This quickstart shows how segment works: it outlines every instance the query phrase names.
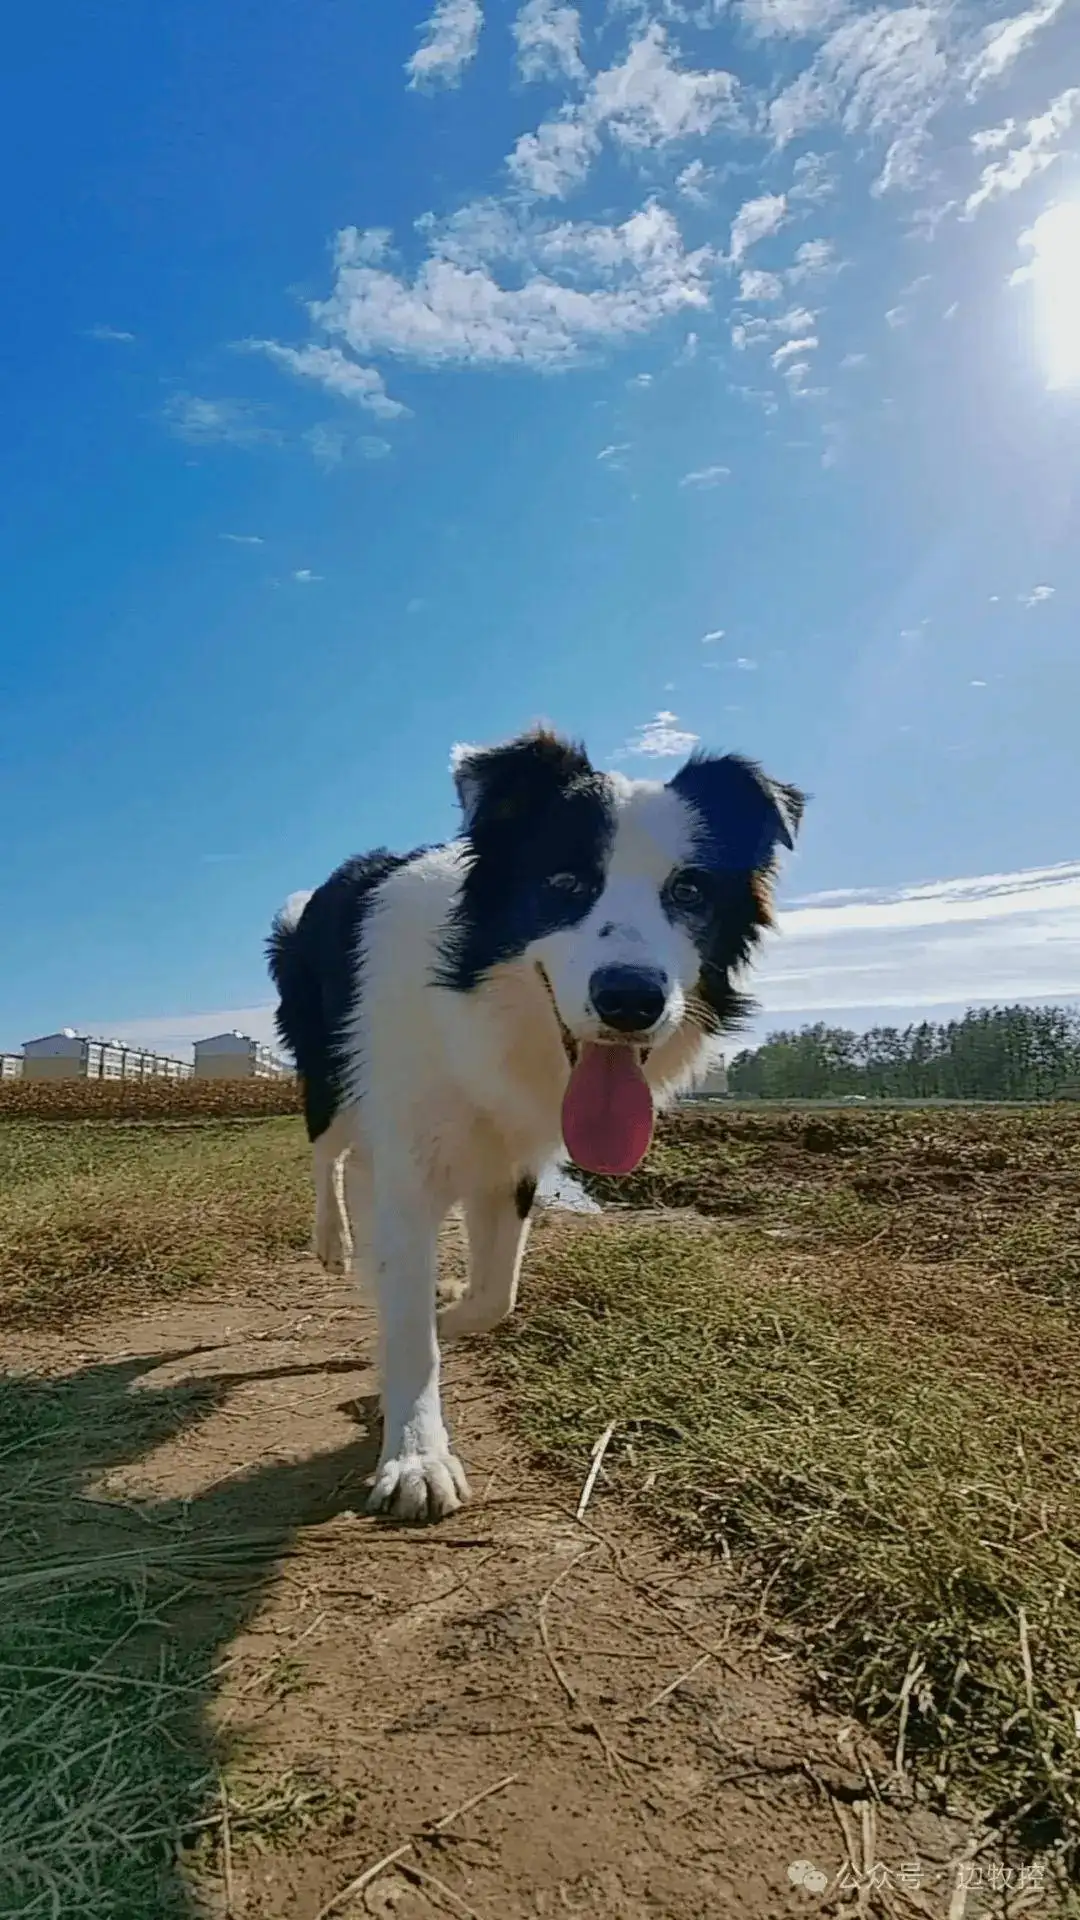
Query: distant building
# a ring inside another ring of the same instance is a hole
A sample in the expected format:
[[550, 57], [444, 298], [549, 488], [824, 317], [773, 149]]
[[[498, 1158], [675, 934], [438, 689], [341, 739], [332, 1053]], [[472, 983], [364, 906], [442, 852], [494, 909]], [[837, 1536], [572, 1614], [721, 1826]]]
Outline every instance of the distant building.
[[66, 1029], [25, 1042], [23, 1052], [23, 1078], [36, 1080], [78, 1078], [112, 1080], [140, 1080], [148, 1078], [187, 1079], [193, 1074], [190, 1063], [111, 1040], [97, 1039]]
[[195, 1076], [201, 1078], [267, 1078], [291, 1074], [292, 1067], [269, 1047], [238, 1031], [232, 1031], [209, 1037], [194, 1043]]
[[23, 1056], [8, 1053], [0, 1053], [0, 1081], [23, 1077]]

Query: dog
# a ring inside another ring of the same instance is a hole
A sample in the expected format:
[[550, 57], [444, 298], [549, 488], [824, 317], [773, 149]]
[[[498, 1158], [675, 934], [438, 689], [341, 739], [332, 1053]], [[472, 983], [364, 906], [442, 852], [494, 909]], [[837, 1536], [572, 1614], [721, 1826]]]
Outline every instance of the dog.
[[[539, 1175], [567, 1154], [582, 1168], [615, 1176], [633, 1171], [648, 1151], [655, 1114], [715, 1063], [717, 1040], [749, 1007], [737, 983], [771, 917], [771, 883], [779, 846], [793, 846], [806, 796], [739, 757], [695, 753], [666, 784], [596, 770], [582, 746], [541, 727], [497, 747], [456, 747], [451, 764], [462, 815], [460, 838], [399, 856], [383, 850], [349, 859], [314, 893], [292, 895], [273, 922], [266, 955], [279, 998], [277, 1032], [295, 1057], [315, 1166], [315, 1253], [329, 1271], [353, 1263], [373, 1281], [380, 1328], [383, 1442], [368, 1509], [411, 1521], [442, 1519], [469, 1497], [465, 1474], [446, 1433], [440, 1394], [440, 1341], [487, 1332], [513, 1311]], [[442, 1220], [460, 1202], [470, 1249], [470, 1285], [462, 1299], [438, 1309], [436, 1242]]]

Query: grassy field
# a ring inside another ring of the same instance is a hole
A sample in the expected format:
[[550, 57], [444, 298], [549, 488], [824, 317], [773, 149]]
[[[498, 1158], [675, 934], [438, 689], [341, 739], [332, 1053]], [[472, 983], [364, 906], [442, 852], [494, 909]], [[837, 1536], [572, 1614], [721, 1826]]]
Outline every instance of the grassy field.
[[[537, 1235], [517, 1323], [486, 1350], [537, 1453], [581, 1480], [596, 1436], [614, 1420], [606, 1476], [658, 1523], [730, 1560], [780, 1652], [797, 1654], [822, 1698], [869, 1721], [901, 1773], [940, 1798], [962, 1799], [1030, 1849], [1052, 1849], [1076, 1871], [1080, 1814], [1080, 1113], [685, 1113], [666, 1126], [645, 1171], [624, 1183], [590, 1183], [612, 1210], [571, 1234]], [[199, 1633], [162, 1631], [194, 1592], [240, 1588], [267, 1542], [191, 1531], [180, 1508], [149, 1521], [116, 1513], [113, 1539], [84, 1496], [93, 1469], [140, 1455], [203, 1415], [211, 1401], [193, 1387], [131, 1398], [101, 1369], [79, 1370], [77, 1321], [257, 1275], [308, 1238], [308, 1151], [295, 1118], [185, 1121], [149, 1125], [27, 1121], [0, 1125], [0, 1325], [71, 1332], [70, 1371], [0, 1378], [0, 1912], [173, 1920], [162, 1867], [181, 1831], [194, 1843], [215, 1802], [218, 1761], [193, 1732], [213, 1683]]]
[[[777, 1633], [805, 1656], [822, 1696], [869, 1721], [900, 1768], [940, 1800], [958, 1794], [1025, 1847], [1054, 1849], [1076, 1872], [1080, 1831], [1080, 1116], [1071, 1109], [995, 1112], [686, 1115], [671, 1122], [644, 1170], [628, 1181], [588, 1183], [615, 1210], [595, 1235], [576, 1239], [571, 1263], [554, 1248], [534, 1262], [526, 1312], [501, 1344], [528, 1430], [542, 1455], [581, 1474], [599, 1432], [618, 1422], [607, 1457], [616, 1484], [688, 1539], [732, 1557]], [[630, 1209], [694, 1209], [661, 1220]]]

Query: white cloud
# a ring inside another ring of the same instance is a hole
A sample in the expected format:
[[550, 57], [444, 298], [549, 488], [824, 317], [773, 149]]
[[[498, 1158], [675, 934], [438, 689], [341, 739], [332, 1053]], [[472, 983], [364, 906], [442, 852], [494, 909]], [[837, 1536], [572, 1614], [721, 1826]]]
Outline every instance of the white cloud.
[[745, 672], [752, 672], [757, 670], [757, 662], [750, 658], [746, 657], [737, 657], [734, 663], [736, 669]]
[[848, 9], [848, 0], [738, 0], [738, 14], [741, 22], [760, 37], [803, 36], [818, 34], [833, 25]]
[[890, 192], [914, 192], [937, 175], [928, 160], [929, 136], [925, 127], [916, 127], [898, 136], [889, 144], [881, 171], [871, 186], [871, 192], [876, 198]]
[[132, 332], [103, 324], [98, 324], [86, 330], [86, 338], [103, 343], [130, 344], [135, 342], [137, 336]]
[[1015, 117], [1009, 117], [1002, 125], [975, 131], [970, 137], [970, 144], [977, 154], [1000, 150], [1008, 145], [1017, 125]]
[[458, 85], [465, 69], [476, 55], [483, 22], [483, 12], [478, 0], [440, 0], [423, 28], [425, 40], [406, 65], [410, 89]]
[[646, 151], [694, 136], [703, 136], [720, 120], [739, 121], [738, 82], [728, 71], [694, 71], [679, 66], [677, 50], [670, 47], [664, 27], [654, 20], [631, 43], [623, 61], [594, 75], [584, 98], [519, 139], [507, 163], [515, 182], [539, 197], [562, 197], [584, 179], [605, 130], [624, 149]]
[[316, 463], [326, 471], [340, 466], [344, 461], [348, 444], [346, 434], [339, 428], [318, 423], [304, 433], [303, 440]]
[[669, 49], [664, 28], [654, 21], [630, 47], [623, 63], [596, 75], [591, 88], [592, 109], [598, 121], [608, 124], [617, 139], [629, 147], [648, 148], [709, 132], [719, 118], [737, 118], [738, 81], [724, 70], [696, 71], [679, 68], [677, 51]]
[[690, 753], [699, 741], [698, 735], [677, 727], [677, 716], [672, 712], [661, 710], [648, 722], [642, 725], [626, 743], [618, 757], [643, 757], [659, 759], [679, 758]]
[[293, 580], [302, 584], [318, 583], [324, 577], [307, 568], [293, 570], [292, 576]]
[[707, 632], [702, 636], [701, 645], [711, 645], [723, 639], [725, 635], [725, 629], [715, 629]]
[[996, 23], [985, 30], [980, 48], [967, 70], [968, 99], [973, 100], [984, 87], [1004, 77], [1036, 36], [1054, 21], [1064, 10], [1066, 0], [1045, 0], [1008, 20]]
[[513, 23], [513, 34], [517, 46], [519, 67], [524, 79], [531, 81], [564, 75], [571, 79], [585, 78], [585, 69], [581, 56], [581, 21], [577, 9], [554, 0], [526, 0]]
[[688, 164], [678, 175], [675, 183], [677, 191], [692, 203], [702, 207], [708, 204], [708, 188], [715, 179], [715, 172], [706, 166], [702, 159], [698, 158]]
[[792, 172], [792, 180], [788, 192], [789, 199], [804, 201], [812, 205], [821, 203], [832, 196], [837, 188], [837, 179], [833, 168], [827, 157], [813, 151], [800, 156], [795, 162]]
[[688, 472], [681, 477], [679, 484], [681, 488], [691, 488], [697, 490], [708, 490], [722, 483], [722, 481], [730, 477], [731, 469], [723, 465], [712, 465], [705, 468]]
[[363, 458], [370, 461], [379, 461], [389, 456], [392, 450], [390, 442], [377, 436], [365, 435], [360, 437], [357, 443], [358, 450]]
[[946, 94], [951, 75], [946, 42], [947, 16], [934, 4], [914, 4], [891, 9], [879, 8], [842, 20], [820, 48], [809, 66], [769, 104], [768, 123], [778, 148], [813, 127], [836, 119], [848, 134], [864, 132], [876, 135], [911, 133], [922, 127]]
[[432, 365], [524, 365], [545, 370], [573, 364], [587, 350], [640, 335], [671, 315], [709, 304], [705, 277], [712, 258], [706, 248], [688, 254], [673, 216], [652, 201], [616, 227], [584, 222], [514, 229], [519, 256], [515, 284], [502, 286], [484, 249], [505, 253], [511, 241], [497, 236], [488, 243], [473, 235], [471, 253], [454, 258], [447, 258], [443, 233], [434, 231], [429, 255], [412, 280], [366, 261], [362, 235], [349, 228], [337, 236], [335, 285], [329, 299], [311, 307], [316, 324], [339, 335], [356, 354], [390, 353]]
[[1052, 585], [1041, 584], [1034, 587], [1029, 593], [1019, 596], [1022, 604], [1029, 608], [1042, 604], [1051, 599], [1056, 591]]
[[776, 273], [755, 269], [746, 269], [741, 273], [738, 298], [744, 302], [768, 302], [779, 298], [785, 289], [782, 277]]
[[617, 471], [625, 470], [625, 456], [631, 449], [631, 443], [618, 443], [606, 446], [596, 455], [597, 462]]
[[278, 430], [266, 424], [260, 409], [245, 401], [232, 399], [213, 400], [186, 393], [179, 393], [170, 397], [163, 410], [164, 421], [175, 436], [193, 445], [224, 444], [248, 448], [259, 445], [280, 444], [282, 436]]
[[601, 143], [593, 126], [581, 118], [577, 109], [567, 107], [558, 118], [543, 123], [536, 131], [521, 136], [507, 162], [508, 169], [518, 185], [540, 198], [562, 198], [584, 179]]
[[817, 336], [811, 334], [789, 340], [775, 350], [771, 357], [772, 367], [780, 369], [786, 362], [796, 359], [817, 348], [819, 344]]
[[296, 348], [268, 340], [251, 340], [245, 344], [253, 350], [264, 353], [278, 365], [300, 377], [314, 380], [331, 392], [354, 402], [382, 419], [396, 418], [407, 414], [409, 409], [386, 394], [383, 376], [374, 368], [360, 365], [337, 348], [312, 345]]
[[794, 337], [811, 335], [815, 327], [815, 314], [806, 307], [796, 306], [777, 316], [745, 316], [733, 325], [731, 333], [732, 345], [740, 351], [764, 344], [778, 336]]
[[1043, 112], [1025, 122], [1020, 143], [1008, 152], [1004, 159], [988, 163], [981, 174], [979, 183], [964, 203], [964, 217], [970, 219], [986, 205], [1018, 190], [1053, 164], [1060, 154], [1060, 144], [1080, 112], [1080, 87], [1071, 87], [1057, 95]]
[[838, 266], [834, 243], [826, 239], [819, 238], [804, 242], [797, 248], [794, 263], [788, 270], [787, 277], [792, 284], [798, 284], [805, 280], [827, 273], [835, 272]]
[[781, 938], [768, 949], [758, 985], [769, 1013], [978, 1002], [1080, 993], [1080, 865], [1079, 861], [1052, 868], [948, 880], [896, 890], [837, 893], [797, 902], [780, 917]]
[[264, 541], [262, 536], [227, 532], [219, 534], [219, 539], [229, 543], [244, 546], [262, 546]]
[[787, 210], [786, 195], [767, 193], [743, 203], [732, 222], [728, 257], [732, 263], [739, 263], [749, 248], [776, 232], [785, 221]]

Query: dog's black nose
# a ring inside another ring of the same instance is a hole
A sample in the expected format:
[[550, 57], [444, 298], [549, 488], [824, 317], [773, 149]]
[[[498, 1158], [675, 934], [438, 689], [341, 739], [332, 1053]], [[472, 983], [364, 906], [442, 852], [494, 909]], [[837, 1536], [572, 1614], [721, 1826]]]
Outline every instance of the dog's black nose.
[[666, 977], [654, 970], [622, 965], [609, 965], [594, 971], [589, 983], [589, 996], [598, 1018], [609, 1028], [624, 1034], [646, 1033], [662, 1018], [666, 1004]]

